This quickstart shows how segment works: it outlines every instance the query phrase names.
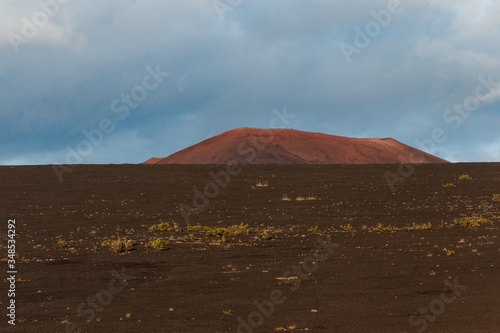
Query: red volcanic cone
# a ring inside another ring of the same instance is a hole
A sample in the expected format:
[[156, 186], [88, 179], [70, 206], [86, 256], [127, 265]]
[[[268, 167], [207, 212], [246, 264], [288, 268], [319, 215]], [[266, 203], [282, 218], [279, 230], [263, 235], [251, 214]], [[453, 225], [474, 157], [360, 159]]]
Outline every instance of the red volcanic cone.
[[449, 163], [447, 161], [399, 142], [391, 138], [352, 138], [316, 133], [306, 132], [290, 129], [272, 129], [238, 128], [221, 134], [198, 143], [162, 159], [153, 158], [143, 163], [154, 164], [224, 164], [228, 163], [249, 164], [379, 164], [402, 163]]
[[141, 164], [155, 164], [163, 158], [151, 157], [153, 158], [151, 158]]

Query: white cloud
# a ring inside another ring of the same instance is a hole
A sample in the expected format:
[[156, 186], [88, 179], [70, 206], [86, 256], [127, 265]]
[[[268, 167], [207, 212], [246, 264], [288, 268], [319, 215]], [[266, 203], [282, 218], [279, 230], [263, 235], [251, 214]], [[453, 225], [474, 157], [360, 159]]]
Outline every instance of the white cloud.
[[499, 100], [500, 98], [500, 85], [499, 85], [484, 96], [480, 99], [483, 101], [488, 104], [491, 104]]
[[30, 2], [30, 4], [20, 8], [18, 1], [5, 1], [0, 4], [0, 31], [4, 32], [0, 36], [0, 49], [12, 48], [16, 53], [21, 51], [25, 47], [30, 44], [37, 45], [47, 45], [51, 47], [72, 47], [80, 50], [86, 45], [86, 39], [80, 34], [75, 33], [73, 25], [70, 20], [64, 20], [64, 12], [67, 5], [60, 5], [57, 1], [49, 2], [57, 5], [43, 6], [39, 4], [48, 2]]

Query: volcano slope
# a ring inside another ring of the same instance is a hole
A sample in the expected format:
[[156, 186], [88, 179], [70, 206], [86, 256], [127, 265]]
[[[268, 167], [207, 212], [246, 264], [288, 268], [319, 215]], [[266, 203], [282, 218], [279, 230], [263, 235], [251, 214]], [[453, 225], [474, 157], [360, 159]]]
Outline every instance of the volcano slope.
[[173, 154], [163, 159], [151, 158], [143, 164], [292, 164], [345, 164], [422, 163], [449, 163], [444, 160], [399, 142], [391, 138], [354, 138], [315, 133], [289, 129], [273, 129], [237, 128], [208, 139]]
[[[207, 186], [210, 196], [197, 213], [191, 212], [189, 227], [180, 211], [194, 205], [194, 196], [212, 182], [213, 175], [223, 176], [227, 166], [146, 165], [76, 166], [60, 183], [51, 166], [0, 167], [2, 234], [4, 279], [7, 266], [5, 233], [8, 219], [16, 219], [17, 280], [16, 287], [16, 326], [7, 325], [6, 311], [8, 283], [3, 279], [1, 297], [4, 313], [0, 332], [273, 332], [277, 331], [320, 332], [497, 332], [500, 324], [499, 241], [500, 187], [499, 164], [486, 164], [428, 164], [415, 167], [415, 172], [392, 192], [383, 175], [387, 171], [396, 173], [400, 165], [246, 165], [235, 175], [216, 192], [213, 185]], [[128, 251], [113, 251], [109, 242], [118, 238], [136, 241]], [[149, 247], [146, 243], [158, 239], [170, 241], [161, 252]]]

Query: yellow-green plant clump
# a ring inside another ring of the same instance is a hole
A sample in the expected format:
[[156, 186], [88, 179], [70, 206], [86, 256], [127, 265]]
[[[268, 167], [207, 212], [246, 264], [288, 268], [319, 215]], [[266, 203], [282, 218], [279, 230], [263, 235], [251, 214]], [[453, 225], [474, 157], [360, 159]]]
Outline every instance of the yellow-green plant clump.
[[354, 229], [352, 225], [350, 224], [346, 224], [348, 225], [340, 225], [340, 228], [345, 231], [349, 232], [354, 231]]
[[454, 220], [455, 225], [463, 226], [464, 227], [476, 228], [482, 225], [487, 224], [493, 224], [493, 222], [492, 222], [487, 219], [483, 217], [478, 217], [480, 218], [458, 218], [454, 219]]
[[404, 230], [430, 230], [432, 229], [432, 225], [430, 222], [422, 224], [416, 224], [414, 221], [411, 226], [408, 226], [404, 227]]
[[153, 231], [169, 231], [176, 232], [181, 231], [181, 228], [175, 222], [172, 227], [169, 222], [163, 222], [152, 226], [148, 228], [148, 230]]
[[130, 250], [135, 245], [136, 245], [135, 241], [118, 238], [117, 240], [108, 239], [103, 241], [102, 245], [106, 246], [110, 246], [110, 247], [114, 252], [119, 253], [125, 252]]
[[377, 226], [373, 227], [372, 228], [373, 231], [395, 231], [400, 230], [400, 229], [396, 227], [389, 224], [390, 225], [385, 226], [381, 223], [380, 222]]
[[157, 251], [161, 251], [167, 249], [167, 245], [171, 244], [170, 243], [169, 241], [160, 239], [156, 239], [146, 243], [146, 247], [152, 248], [153, 249]]
[[205, 233], [206, 236], [223, 236], [227, 237], [236, 236], [242, 234], [249, 234], [249, 229], [248, 224], [241, 223], [240, 225], [233, 225], [227, 228], [221, 227], [200, 226], [201, 225], [193, 226], [188, 226], [187, 229], [188, 231]]

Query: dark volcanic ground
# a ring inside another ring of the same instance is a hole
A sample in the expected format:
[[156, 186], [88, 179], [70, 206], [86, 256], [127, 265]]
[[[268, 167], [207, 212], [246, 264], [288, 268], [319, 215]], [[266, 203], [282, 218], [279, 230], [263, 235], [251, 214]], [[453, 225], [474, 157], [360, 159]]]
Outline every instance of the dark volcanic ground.
[[[244, 166], [238, 175], [231, 176], [225, 189], [211, 186], [208, 191], [219, 191], [200, 212], [190, 214], [190, 224], [215, 227], [249, 224], [249, 231], [235, 236], [207, 236], [203, 232], [189, 230], [178, 207], [193, 206], [194, 187], [202, 192], [212, 179], [209, 173], [225, 170], [225, 166], [128, 165], [118, 166], [76, 166], [59, 182], [51, 166], [17, 167], [0, 167], [2, 276], [2, 332], [379, 332], [500, 332], [500, 201], [493, 200], [494, 194], [500, 194], [500, 164], [434, 164], [421, 166], [392, 192], [384, 177], [386, 171], [397, 172], [399, 165], [317, 166]], [[17, 277], [16, 292], [16, 327], [7, 324], [7, 222], [16, 218]], [[130, 251], [115, 253], [102, 241], [119, 237], [134, 240], [136, 244]], [[481, 218], [493, 222], [475, 228], [454, 225], [454, 218]], [[147, 242], [157, 238], [171, 241], [166, 251], [156, 251], [145, 246]], [[162, 222], [178, 223], [178, 231], [149, 231], [149, 227]], [[432, 225], [432, 230], [403, 230], [414, 223]], [[379, 223], [393, 226], [392, 230], [375, 230]], [[461, 174], [468, 174], [473, 180], [458, 180]], [[453, 183], [457, 187], [443, 188], [446, 183]]]

